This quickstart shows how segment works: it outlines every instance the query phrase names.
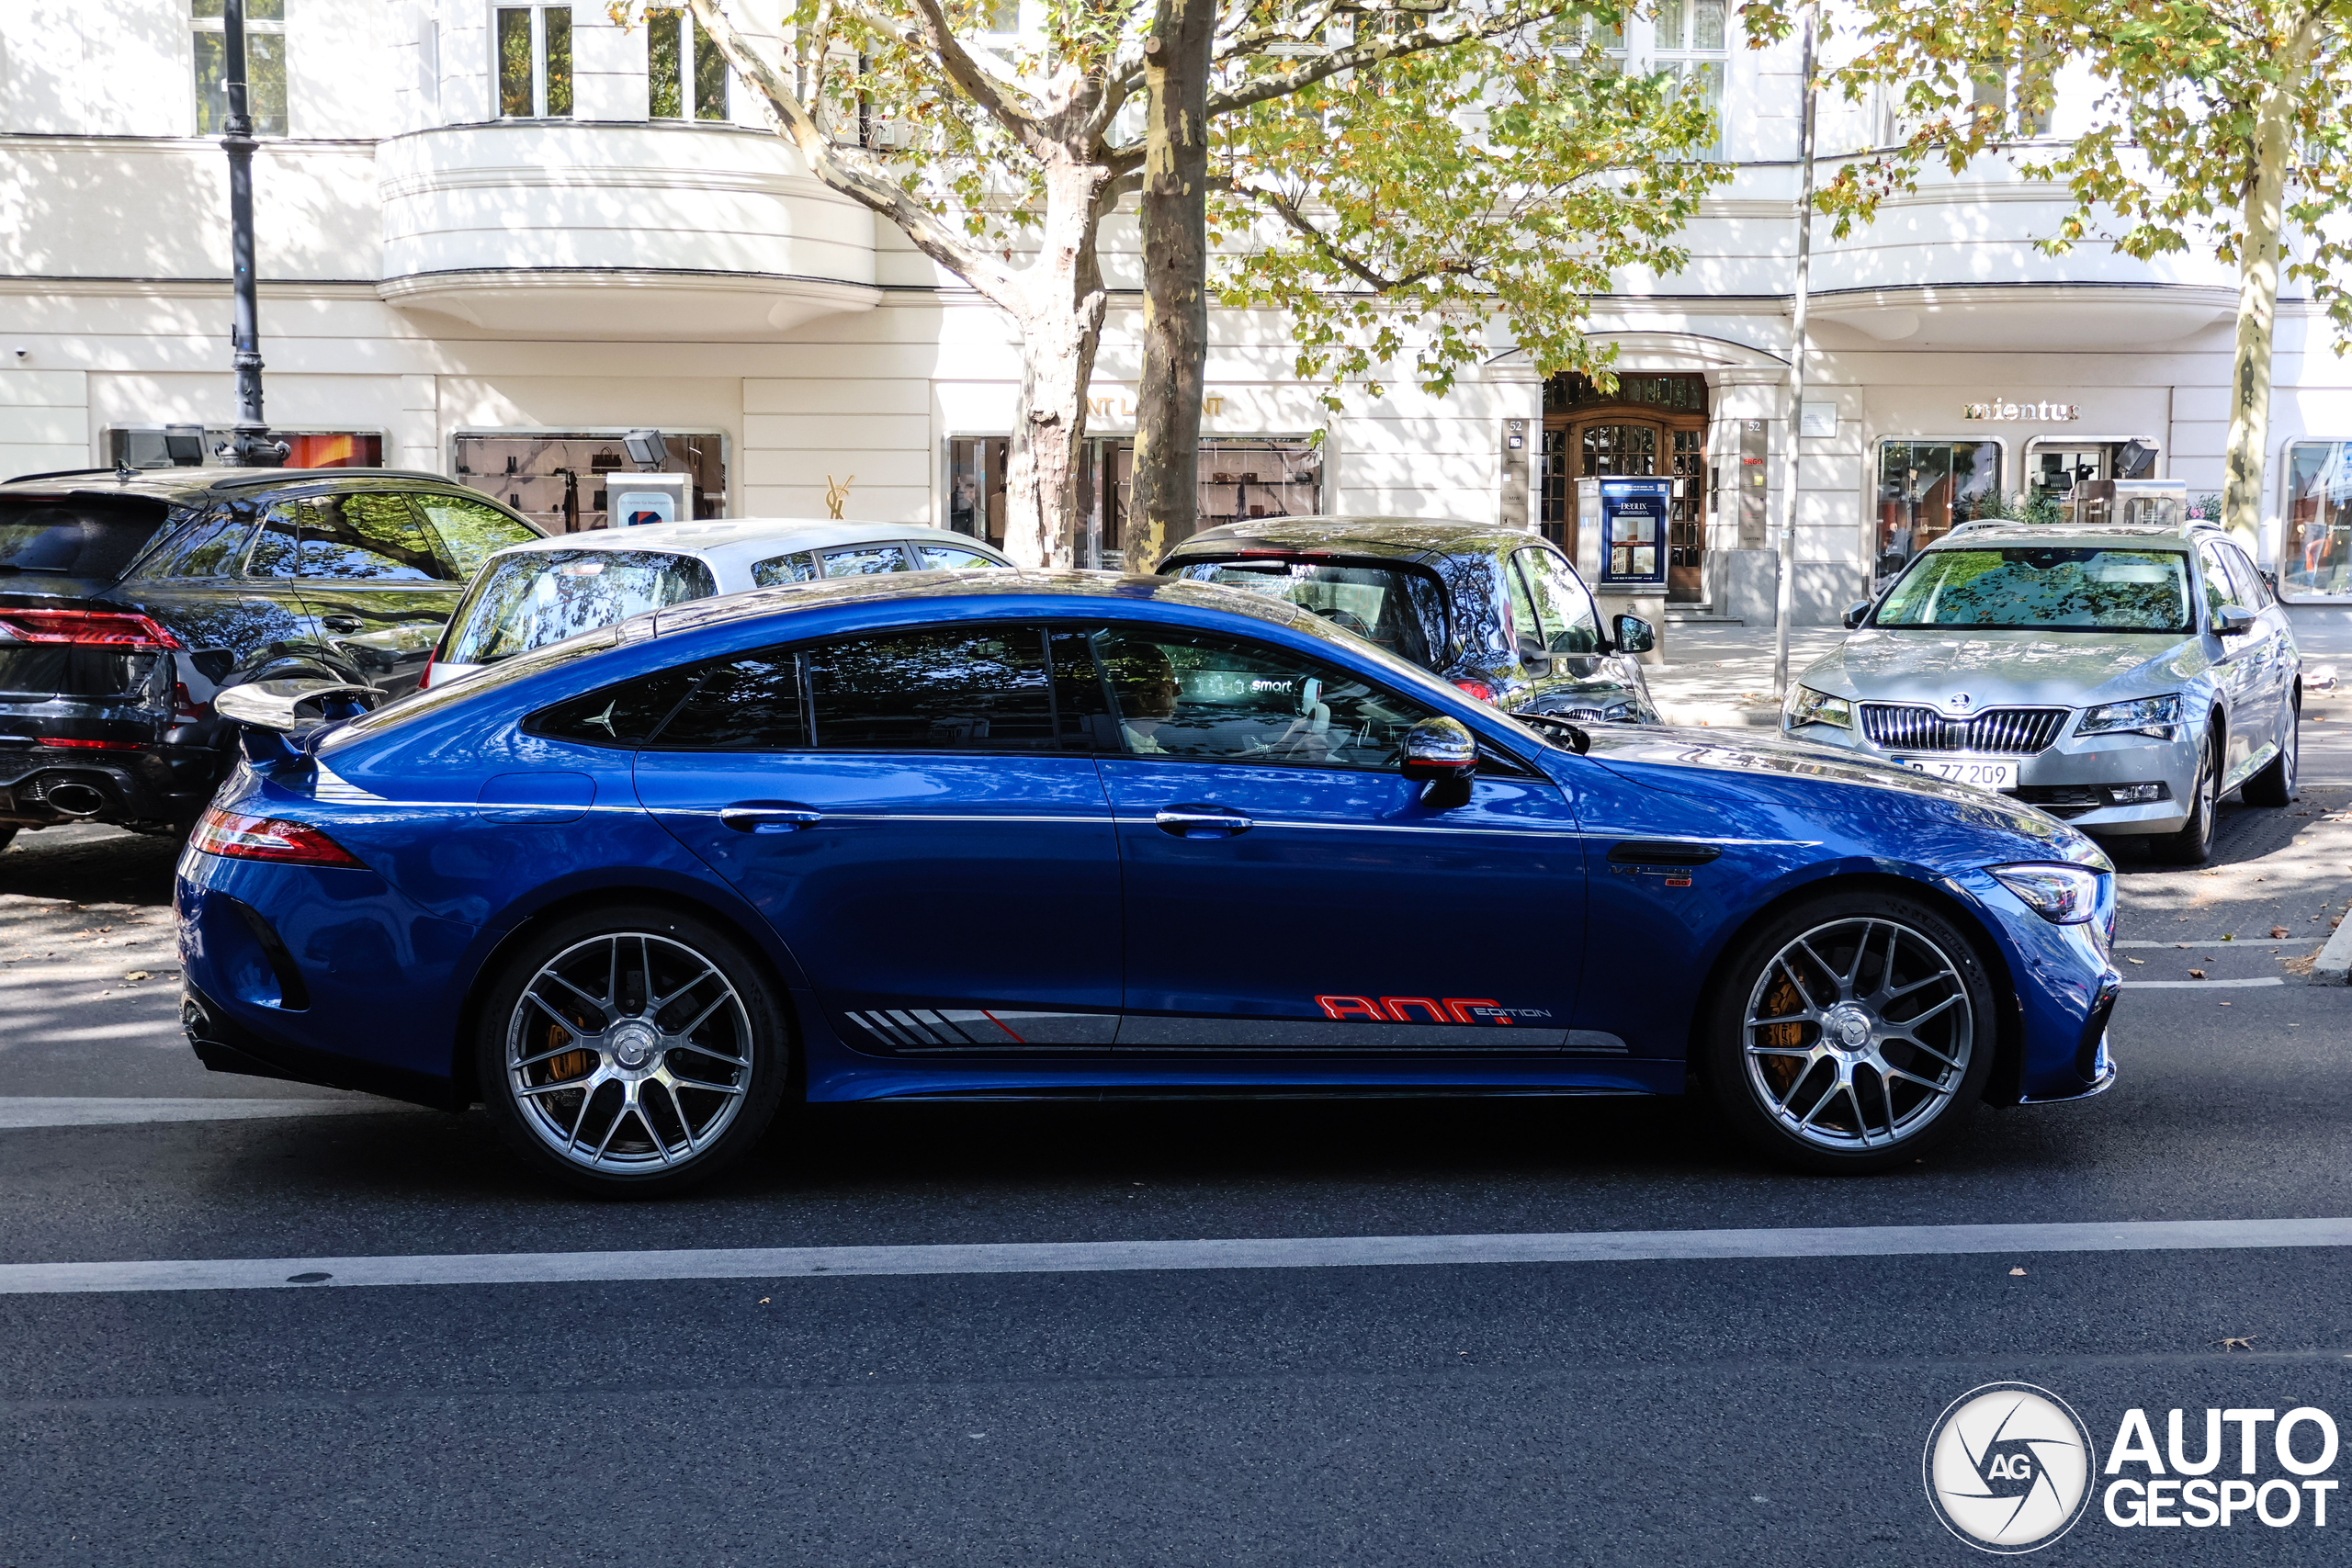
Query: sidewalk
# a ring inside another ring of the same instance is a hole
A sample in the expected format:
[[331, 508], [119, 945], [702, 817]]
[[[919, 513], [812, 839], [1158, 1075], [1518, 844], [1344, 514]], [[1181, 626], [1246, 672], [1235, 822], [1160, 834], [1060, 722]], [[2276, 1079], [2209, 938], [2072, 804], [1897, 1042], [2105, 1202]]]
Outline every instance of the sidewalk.
[[[1777, 728], [1780, 712], [1774, 698], [1775, 633], [1770, 626], [1668, 626], [1663, 639], [1667, 664], [1645, 668], [1645, 676], [1654, 701], [1669, 725]], [[1792, 682], [1807, 666], [1838, 646], [1847, 633], [1840, 627], [1792, 626], [1790, 640], [1790, 675]]]

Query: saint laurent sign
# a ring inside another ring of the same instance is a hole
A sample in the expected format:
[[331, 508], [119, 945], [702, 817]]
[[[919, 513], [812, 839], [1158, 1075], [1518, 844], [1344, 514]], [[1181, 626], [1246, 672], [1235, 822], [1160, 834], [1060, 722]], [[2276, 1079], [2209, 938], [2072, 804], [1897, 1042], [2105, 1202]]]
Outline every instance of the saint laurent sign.
[[2078, 419], [2078, 405], [2046, 400], [2029, 402], [1987, 401], [1963, 403], [1962, 419], [1972, 421], [2015, 422], [2064, 422]]
[[[1087, 401], [1090, 419], [1135, 419], [1136, 411], [1131, 391], [1102, 393], [1090, 388]], [[1203, 413], [1211, 416], [1220, 415], [1225, 399], [1224, 395], [1212, 393], [1203, 396]]]

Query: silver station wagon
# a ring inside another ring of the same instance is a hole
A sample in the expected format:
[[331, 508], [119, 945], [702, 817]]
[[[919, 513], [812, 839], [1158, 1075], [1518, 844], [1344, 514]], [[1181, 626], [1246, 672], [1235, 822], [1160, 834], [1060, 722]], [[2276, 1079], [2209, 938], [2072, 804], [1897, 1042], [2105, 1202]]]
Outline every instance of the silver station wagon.
[[2241, 548], [2211, 525], [2064, 527], [1986, 523], [1951, 533], [1918, 555], [1878, 602], [1848, 612], [1849, 639], [1798, 677], [1784, 706], [1781, 727], [1794, 738], [1851, 750], [2029, 802], [2095, 836], [2142, 836], [2161, 859], [2193, 865], [2210, 855], [2218, 800], [2235, 789], [2249, 805], [2282, 807], [2296, 797], [2301, 658], [2284, 610]]
[[962, 534], [920, 525], [796, 519], [735, 519], [683, 522], [554, 536], [500, 551], [483, 562], [468, 587], [426, 669], [424, 685], [440, 684], [520, 653], [654, 609], [684, 601], [786, 583], [850, 576], [1010, 567], [995, 548]]

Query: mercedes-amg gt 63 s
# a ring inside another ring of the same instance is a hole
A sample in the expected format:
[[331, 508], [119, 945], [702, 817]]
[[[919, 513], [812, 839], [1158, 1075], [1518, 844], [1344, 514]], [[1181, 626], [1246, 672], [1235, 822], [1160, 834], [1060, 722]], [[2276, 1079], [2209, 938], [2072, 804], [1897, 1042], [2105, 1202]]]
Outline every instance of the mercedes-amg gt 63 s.
[[1695, 1080], [1760, 1149], [1817, 1170], [1907, 1166], [1984, 1104], [2075, 1100], [2109, 1088], [2112, 885], [2108, 861], [2072, 827], [1999, 795], [1786, 739], [1515, 718], [1302, 607], [1261, 593], [1159, 577], [991, 570], [804, 583], [692, 602], [639, 615], [391, 703], [358, 685], [292, 681], [222, 694], [247, 755], [196, 829], [175, 887], [188, 1034], [206, 1064], [461, 1106], [483, 1101], [525, 1158], [592, 1190], [658, 1192], [706, 1177], [741, 1156], [786, 1100], [1379, 1093], [1678, 1094]]

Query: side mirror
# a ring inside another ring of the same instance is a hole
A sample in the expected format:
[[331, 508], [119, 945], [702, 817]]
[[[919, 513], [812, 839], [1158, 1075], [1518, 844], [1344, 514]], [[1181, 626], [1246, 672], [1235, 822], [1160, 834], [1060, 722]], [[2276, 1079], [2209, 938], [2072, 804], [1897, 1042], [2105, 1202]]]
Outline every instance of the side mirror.
[[1621, 653], [1636, 654], [1651, 651], [1656, 648], [1655, 631], [1651, 625], [1644, 619], [1629, 615], [1619, 615], [1614, 620], [1615, 638], [1618, 649]]
[[1868, 600], [1850, 605], [1843, 614], [1843, 625], [1848, 629], [1857, 629], [1869, 616], [1873, 606]]
[[1405, 778], [1419, 782], [1468, 781], [1478, 761], [1477, 742], [1470, 730], [1458, 720], [1439, 716], [1419, 721], [1406, 731], [1399, 769]]
[[2244, 635], [2253, 630], [2256, 618], [2253, 614], [2236, 604], [2223, 604], [2213, 611], [2211, 617], [2212, 629], [2218, 635], [2224, 637]]

